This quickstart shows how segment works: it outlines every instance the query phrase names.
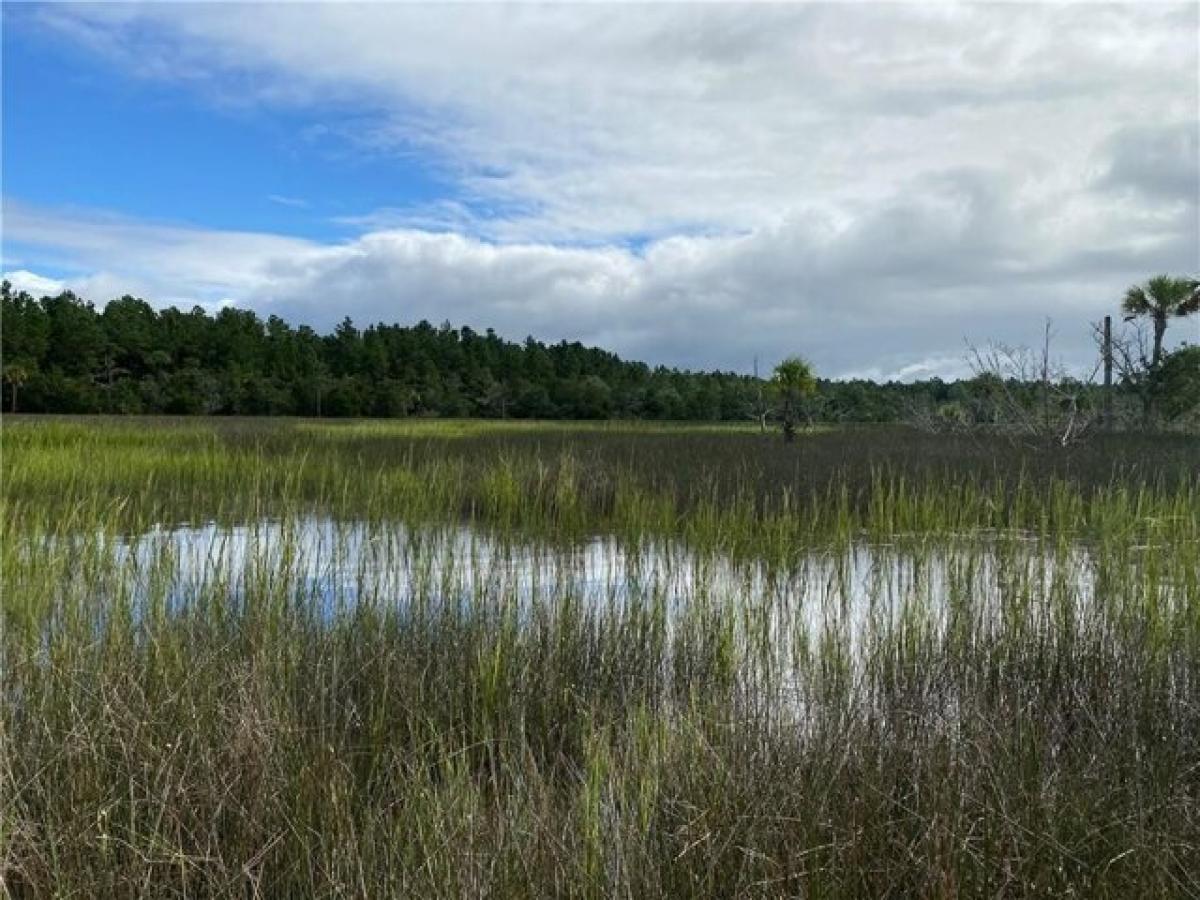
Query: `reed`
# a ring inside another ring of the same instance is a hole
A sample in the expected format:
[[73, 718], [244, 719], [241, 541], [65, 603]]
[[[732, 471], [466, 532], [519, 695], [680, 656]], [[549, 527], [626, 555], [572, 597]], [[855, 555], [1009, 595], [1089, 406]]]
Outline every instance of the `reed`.
[[1072, 459], [965, 444], [920, 454], [925, 439], [898, 433], [810, 435], [791, 450], [740, 432], [473, 425], [160, 422], [4, 422], [0, 748], [0, 892], [11, 897], [479, 896], [534, 897], [1192, 896], [1200, 892], [1200, 486], [1195, 443], [1122, 441]]

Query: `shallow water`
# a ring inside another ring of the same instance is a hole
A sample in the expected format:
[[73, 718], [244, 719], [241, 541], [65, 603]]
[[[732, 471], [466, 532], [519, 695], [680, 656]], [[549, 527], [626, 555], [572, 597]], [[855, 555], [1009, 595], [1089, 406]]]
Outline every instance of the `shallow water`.
[[1124, 559], [1115, 566], [1086, 544], [1047, 544], [1016, 533], [944, 537], [892, 545], [848, 542], [821, 550], [801, 549], [786, 564], [697, 551], [678, 541], [623, 541], [610, 536], [578, 541], [520, 538], [463, 526], [413, 527], [391, 521], [351, 521], [302, 517], [243, 524], [161, 527], [134, 535], [101, 534], [29, 545], [31, 558], [73, 575], [50, 581], [61, 586], [56, 609], [85, 628], [143, 631], [140, 626], [163, 616], [198, 616], [198, 621], [241, 627], [241, 617], [265, 612], [265, 627], [324, 628], [358, 615], [378, 616], [420, 629], [452, 619], [454, 627], [551, 627], [542, 634], [586, 634], [593, 647], [614, 647], [631, 640], [653, 667], [671, 667], [672, 660], [726, 657], [743, 697], [798, 714], [811, 702], [812, 671], [830, 664], [854, 678], [872, 662], [888, 666], [937, 657], [928, 649], [948, 640], [980, 645], [1069, 637], [1078, 622], [1092, 629], [1146, 606], [1148, 597], [1188, 604], [1188, 586], [1132, 577]]
[[654, 603], [677, 615], [699, 607], [726, 605], [769, 609], [781, 622], [828, 626], [831, 621], [854, 632], [917, 607], [942, 614], [957, 604], [992, 612], [1005, 604], [1055, 597], [1084, 605], [1095, 595], [1098, 569], [1092, 551], [1080, 545], [1048, 549], [1022, 536], [1006, 535], [901, 547], [856, 542], [826, 550], [801, 552], [785, 565], [696, 552], [677, 542], [647, 541], [632, 544], [607, 536], [570, 544], [500, 537], [464, 526], [412, 528], [396, 522], [350, 522], [321, 518], [266, 520], [239, 526], [161, 527], [136, 536], [110, 539], [105, 548], [123, 572], [122, 588], [134, 598], [155, 596], [169, 608], [182, 608], [203, 596], [221, 595], [229, 602], [268, 592], [329, 615], [364, 604], [400, 610], [416, 602], [470, 606], [514, 603], [527, 608], [556, 604], [568, 597], [591, 609], [618, 613], [632, 605]]

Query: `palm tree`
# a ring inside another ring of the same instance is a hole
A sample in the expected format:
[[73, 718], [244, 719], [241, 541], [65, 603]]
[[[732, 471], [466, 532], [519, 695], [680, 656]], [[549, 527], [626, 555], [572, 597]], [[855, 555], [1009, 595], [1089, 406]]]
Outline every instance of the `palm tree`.
[[1153, 346], [1150, 368], [1157, 369], [1163, 357], [1163, 339], [1170, 318], [1188, 316], [1200, 310], [1200, 282], [1190, 278], [1176, 278], [1164, 274], [1152, 278], [1144, 285], [1134, 285], [1127, 290], [1121, 306], [1127, 321], [1142, 317], [1149, 318], [1153, 325]]
[[779, 410], [782, 420], [784, 440], [790, 443], [795, 439], [796, 424], [803, 401], [816, 392], [816, 381], [811, 364], [801, 357], [793, 356], [782, 361], [774, 370], [771, 384], [779, 399]]
[[26, 367], [18, 363], [6, 365], [3, 369], [3, 380], [11, 386], [11, 413], [17, 413], [18, 388], [26, 382], [28, 378], [28, 371]]

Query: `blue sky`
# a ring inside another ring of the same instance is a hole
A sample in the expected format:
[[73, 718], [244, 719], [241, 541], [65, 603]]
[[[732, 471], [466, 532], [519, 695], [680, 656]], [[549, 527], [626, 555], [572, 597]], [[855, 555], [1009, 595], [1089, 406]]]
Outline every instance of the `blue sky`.
[[370, 111], [331, 105], [286, 109], [221, 105], [192, 87], [135, 76], [42, 24], [37, 6], [7, 6], [3, 34], [4, 194], [40, 205], [103, 208], [146, 219], [181, 220], [208, 228], [266, 231], [330, 240], [345, 236], [349, 228], [336, 220], [379, 208], [417, 206], [456, 196], [452, 182], [438, 174], [436, 162], [411, 149], [404, 157], [361, 152], [336, 136]]
[[963, 373], [963, 340], [1033, 343], [1053, 317], [1067, 361], [1084, 366], [1091, 359], [1090, 322], [1111, 311], [1127, 285], [1155, 273], [1200, 271], [1200, 94], [1196, 4], [1062, 5], [853, 4], [585, 6], [107, 3], [4, 6], [3, 32], [3, 269], [14, 284], [37, 292], [70, 288], [98, 304], [128, 291], [158, 304], [237, 304], [325, 328], [349, 313], [358, 321], [448, 320], [514, 337], [584, 340], [649, 362], [748, 370], [752, 361], [805, 352], [824, 374], [906, 378]]

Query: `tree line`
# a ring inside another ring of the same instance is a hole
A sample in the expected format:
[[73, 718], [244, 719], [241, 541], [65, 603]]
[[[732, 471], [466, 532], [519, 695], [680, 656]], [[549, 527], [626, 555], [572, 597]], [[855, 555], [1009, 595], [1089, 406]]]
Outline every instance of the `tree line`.
[[328, 335], [273, 315], [264, 320], [251, 310], [227, 307], [211, 314], [200, 307], [156, 309], [142, 299], [124, 295], [99, 309], [70, 292], [37, 298], [2, 283], [3, 405], [9, 411], [52, 413], [271, 415], [347, 417], [454, 417], [740, 421], [778, 419], [785, 404], [788, 419], [812, 422], [893, 422], [908, 419], [915, 408], [934, 409], [955, 416], [987, 416], [988, 380], [892, 382], [814, 380], [814, 389], [784, 400], [769, 380], [731, 372], [682, 370], [620, 359], [615, 353], [574, 342], [508, 341], [493, 332], [423, 321], [411, 326], [376, 324], [360, 329], [347, 317]]

